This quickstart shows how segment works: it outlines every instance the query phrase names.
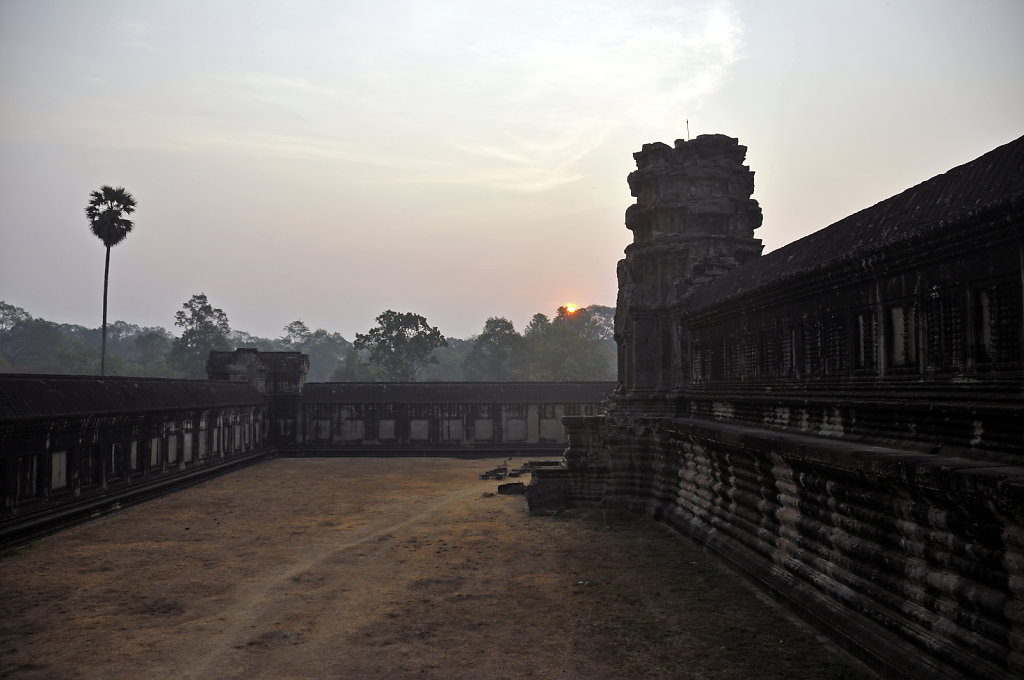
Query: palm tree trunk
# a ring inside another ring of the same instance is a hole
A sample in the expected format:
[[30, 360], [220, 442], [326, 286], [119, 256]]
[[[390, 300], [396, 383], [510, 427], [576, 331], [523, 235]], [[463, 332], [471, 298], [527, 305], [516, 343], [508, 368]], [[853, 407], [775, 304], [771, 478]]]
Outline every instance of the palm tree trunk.
[[106, 337], [107, 315], [107, 297], [108, 285], [109, 263], [110, 247], [108, 246], [106, 250], [104, 275], [103, 298], [102, 324], [101, 337], [101, 363], [100, 372], [101, 376], [105, 376], [105, 355]]

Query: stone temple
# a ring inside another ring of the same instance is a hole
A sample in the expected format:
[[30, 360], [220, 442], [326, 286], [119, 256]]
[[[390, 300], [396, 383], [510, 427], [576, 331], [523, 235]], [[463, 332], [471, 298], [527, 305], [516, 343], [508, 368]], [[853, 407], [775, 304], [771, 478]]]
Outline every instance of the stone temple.
[[1024, 678], [1024, 136], [767, 255], [754, 235], [762, 220], [743, 146], [725, 135], [704, 135], [692, 140], [643, 145], [627, 182], [636, 201], [625, 213], [634, 240], [619, 263], [616, 320], [619, 383], [306, 383], [307, 357], [246, 349], [210, 355], [208, 381], [0, 374], [0, 548], [270, 456], [381, 455], [564, 455], [561, 466], [535, 468], [526, 496], [536, 510], [581, 506], [624, 508], [647, 514], [703, 545], [761, 589], [888, 678]]
[[643, 511], [699, 542], [888, 678], [1024, 678], [1024, 375], [1022, 371], [1024, 224], [1024, 137], [764, 256], [753, 234], [761, 221], [743, 145], [723, 135], [707, 135], [688, 141], [643, 146], [628, 182], [636, 201], [625, 214], [634, 239], [618, 266], [619, 288], [616, 316], [620, 385], [604, 415], [566, 418], [570, 439], [563, 469], [538, 471], [528, 492], [533, 507], [596, 506]]

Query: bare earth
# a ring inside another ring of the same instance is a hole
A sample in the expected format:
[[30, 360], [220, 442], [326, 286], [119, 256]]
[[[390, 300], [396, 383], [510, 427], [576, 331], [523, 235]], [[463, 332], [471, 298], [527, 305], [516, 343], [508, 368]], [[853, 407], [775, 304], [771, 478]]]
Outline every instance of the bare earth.
[[736, 678], [865, 678], [870, 676], [764, 601], [700, 550], [651, 522], [624, 514], [577, 510], [556, 516], [530, 516], [522, 496], [495, 496], [497, 482], [478, 480], [478, 474], [502, 461], [352, 458], [278, 460], [252, 467], [66, 531], [0, 559], [0, 678], [50, 679], [231, 678], [295, 679], [418, 678], [679, 678], [705, 680]]

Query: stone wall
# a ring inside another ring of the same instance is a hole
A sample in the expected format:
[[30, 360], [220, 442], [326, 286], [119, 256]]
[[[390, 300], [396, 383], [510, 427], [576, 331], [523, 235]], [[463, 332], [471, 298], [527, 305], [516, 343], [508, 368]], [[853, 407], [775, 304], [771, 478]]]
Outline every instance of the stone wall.
[[252, 385], [152, 379], [0, 374], [0, 545], [11, 543], [173, 488], [200, 478], [234, 468], [266, 454], [264, 398]]
[[[753, 238], [728, 259], [728, 243], [693, 240], [682, 258], [677, 235], [636, 237], [619, 266], [620, 287], [616, 323], [624, 392], [615, 395], [604, 417], [566, 418], [569, 439], [564, 468], [538, 473], [527, 495], [535, 506], [586, 505], [630, 508], [658, 518], [717, 553], [737, 570], [889, 678], [1007, 678], [1024, 676], [1024, 311], [1024, 137], [763, 257], [750, 258]], [[724, 166], [723, 175], [742, 176], [742, 154], [717, 137], [658, 149], [683, 159], [699, 148], [704, 168]], [[664, 193], [639, 190], [633, 174], [629, 181], [639, 202], [626, 215], [664, 210]], [[671, 161], [652, 170], [643, 151], [636, 160], [651, 187], [658, 172], [678, 178]], [[704, 183], [674, 193], [694, 200], [731, 187]], [[749, 221], [750, 207], [733, 193], [736, 222]], [[681, 217], [667, 222], [686, 225], [687, 200], [676, 200]], [[709, 257], [717, 263], [711, 274], [692, 265]], [[720, 148], [717, 162], [706, 158]]]
[[559, 455], [567, 439], [561, 417], [597, 413], [614, 387], [611, 383], [305, 383], [308, 358], [298, 353], [241, 349], [234, 352], [212, 352], [208, 365], [211, 381], [192, 381], [76, 376], [0, 375], [0, 546], [15, 544], [63, 526], [273, 455], [460, 455], [464, 456]]
[[307, 385], [303, 395], [296, 445], [300, 451], [344, 453], [359, 450], [367, 453], [414, 450], [421, 454], [476, 453], [480, 455], [559, 455], [568, 440], [562, 422], [563, 416], [590, 415], [604, 411], [603, 403], [612, 393], [615, 384], [600, 382], [561, 383], [523, 383], [323, 383]]

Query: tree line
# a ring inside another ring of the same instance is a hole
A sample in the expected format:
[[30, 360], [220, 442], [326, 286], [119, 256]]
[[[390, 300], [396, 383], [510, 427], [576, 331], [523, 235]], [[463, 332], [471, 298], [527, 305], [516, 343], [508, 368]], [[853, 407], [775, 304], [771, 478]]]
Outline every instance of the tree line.
[[609, 307], [559, 308], [554, 319], [537, 313], [520, 335], [509, 320], [501, 317], [488, 318], [481, 333], [466, 340], [445, 337], [419, 314], [387, 310], [376, 317], [376, 325], [350, 342], [337, 333], [309, 327], [299, 319], [286, 325], [279, 339], [262, 338], [231, 328], [226, 312], [213, 306], [204, 293], [196, 293], [174, 314], [178, 337], [161, 327], [142, 327], [122, 321], [107, 324], [107, 298], [111, 248], [124, 241], [135, 225], [130, 218], [138, 205], [134, 197], [123, 188], [106, 185], [91, 193], [85, 211], [91, 231], [105, 246], [102, 326], [97, 329], [36, 319], [23, 309], [0, 301], [0, 372], [89, 374], [149, 377], [205, 378], [208, 352], [245, 346], [267, 351], [301, 351], [310, 357], [310, 381], [412, 381], [417, 380], [536, 381], [611, 380], [615, 374], [615, 348], [612, 336], [612, 311]]
[[536, 313], [520, 334], [506, 317], [488, 318], [479, 334], [463, 339], [446, 337], [419, 314], [386, 310], [376, 317], [374, 326], [350, 341], [324, 328], [311, 329], [300, 319], [287, 324], [278, 338], [262, 338], [231, 327], [226, 313], [213, 305], [204, 293], [196, 293], [175, 313], [176, 334], [161, 327], [143, 327], [120, 320], [96, 329], [35, 318], [23, 309], [0, 300], [0, 372], [79, 374], [101, 374], [139, 377], [206, 378], [205, 362], [211, 350], [231, 350], [237, 347], [255, 347], [263, 351], [301, 351], [310, 357], [309, 381], [544, 381], [613, 380], [616, 374], [612, 308], [597, 305], [571, 311], [560, 306], [553, 317]]

